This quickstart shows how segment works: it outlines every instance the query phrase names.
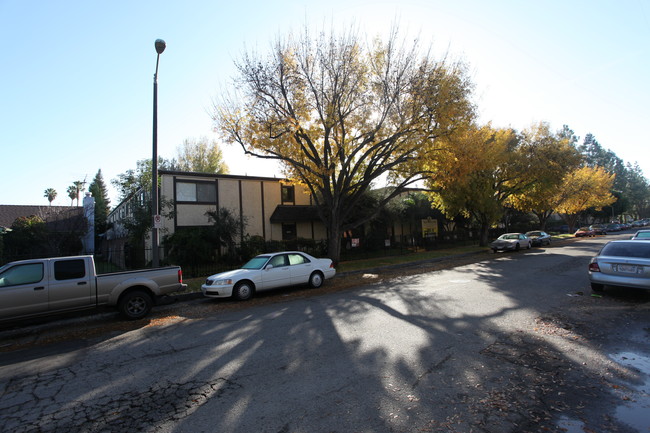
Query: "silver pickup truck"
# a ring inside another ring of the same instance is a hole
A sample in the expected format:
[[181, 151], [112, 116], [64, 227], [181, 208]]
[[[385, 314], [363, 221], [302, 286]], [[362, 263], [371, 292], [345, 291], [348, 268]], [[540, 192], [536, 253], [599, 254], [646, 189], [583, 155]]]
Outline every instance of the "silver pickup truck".
[[0, 267], [0, 322], [96, 307], [104, 305], [115, 306], [125, 318], [133, 320], [145, 317], [149, 312], [159, 296], [180, 290], [186, 286], [182, 281], [182, 272], [180, 267], [167, 267], [96, 275], [93, 255], [38, 259], [12, 262]]

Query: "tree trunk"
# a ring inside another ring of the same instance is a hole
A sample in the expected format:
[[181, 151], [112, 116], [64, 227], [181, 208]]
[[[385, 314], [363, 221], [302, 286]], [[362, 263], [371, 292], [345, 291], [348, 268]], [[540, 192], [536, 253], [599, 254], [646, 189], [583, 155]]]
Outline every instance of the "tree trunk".
[[481, 222], [479, 238], [479, 246], [483, 247], [488, 246], [489, 228], [489, 224], [485, 222]]
[[341, 230], [339, 224], [330, 221], [327, 228], [327, 236], [328, 256], [333, 262], [335, 266], [339, 263], [340, 259], [341, 243]]

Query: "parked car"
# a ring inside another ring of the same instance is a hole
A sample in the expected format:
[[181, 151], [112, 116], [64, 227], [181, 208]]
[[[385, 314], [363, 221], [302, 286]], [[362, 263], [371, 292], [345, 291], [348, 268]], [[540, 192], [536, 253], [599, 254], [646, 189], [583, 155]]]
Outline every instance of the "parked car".
[[588, 227], [580, 227], [574, 234], [575, 237], [591, 237], [595, 236], [595, 234], [593, 230], [592, 230]]
[[606, 226], [606, 230], [609, 232], [612, 232], [621, 231], [621, 225], [617, 223], [611, 223]]
[[181, 268], [176, 266], [96, 275], [93, 255], [25, 260], [8, 263], [0, 268], [0, 321], [15, 320], [64, 312], [91, 308], [103, 305], [115, 306], [126, 319], [140, 319], [147, 315], [158, 297], [184, 288]]
[[324, 258], [315, 258], [303, 252], [280, 252], [269, 254], [262, 254], [248, 261], [242, 268], [210, 276], [201, 287], [204, 296], [212, 298], [234, 297], [239, 300], [248, 300], [258, 291], [295, 285], [308, 284], [312, 287], [316, 288], [321, 286], [325, 280], [334, 277], [336, 272], [332, 260]]
[[543, 231], [530, 231], [526, 233], [526, 236], [530, 238], [533, 246], [537, 246], [550, 245], [551, 241], [551, 236]]
[[530, 249], [532, 246], [532, 240], [524, 234], [520, 233], [507, 233], [502, 235], [496, 240], [491, 243], [490, 247], [494, 252], [501, 251], [513, 250], [517, 251], [523, 248]]
[[588, 269], [592, 291], [602, 291], [606, 285], [650, 289], [650, 241], [642, 241], [620, 240], [608, 242], [595, 257], [591, 259]]
[[650, 230], [645, 229], [643, 230], [639, 230], [630, 238], [633, 240], [650, 240]]
[[588, 227], [593, 231], [595, 235], [606, 235], [607, 233], [606, 228], [607, 227], [602, 224], [594, 224]]

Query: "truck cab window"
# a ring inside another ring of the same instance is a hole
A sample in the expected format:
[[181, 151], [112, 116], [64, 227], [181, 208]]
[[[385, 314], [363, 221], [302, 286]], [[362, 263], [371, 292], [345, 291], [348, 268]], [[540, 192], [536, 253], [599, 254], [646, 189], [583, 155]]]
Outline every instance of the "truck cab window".
[[54, 275], [56, 280], [62, 280], [77, 279], [85, 277], [86, 274], [85, 269], [85, 264], [83, 259], [74, 259], [72, 260], [66, 260], [56, 261], [54, 264]]
[[34, 284], [39, 282], [43, 279], [44, 273], [44, 268], [42, 263], [33, 263], [29, 264], [18, 265], [5, 270], [0, 276], [0, 287], [28, 284]]

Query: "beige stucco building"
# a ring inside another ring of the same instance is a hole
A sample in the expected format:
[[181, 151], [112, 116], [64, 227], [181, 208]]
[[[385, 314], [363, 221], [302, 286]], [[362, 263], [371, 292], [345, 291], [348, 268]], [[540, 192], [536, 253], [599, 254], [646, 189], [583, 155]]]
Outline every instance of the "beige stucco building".
[[158, 172], [162, 184], [160, 190], [161, 199], [172, 203], [172, 218], [163, 218], [163, 233], [170, 234], [184, 227], [194, 227], [211, 225], [206, 212], [226, 207], [245, 224], [244, 235], [259, 236], [266, 240], [289, 240], [297, 238], [323, 240], [327, 237], [325, 228], [317, 215], [311, 196], [306, 188], [283, 183], [283, 179], [245, 176], [166, 171], [162, 170]]

